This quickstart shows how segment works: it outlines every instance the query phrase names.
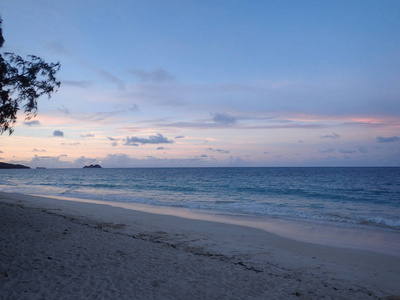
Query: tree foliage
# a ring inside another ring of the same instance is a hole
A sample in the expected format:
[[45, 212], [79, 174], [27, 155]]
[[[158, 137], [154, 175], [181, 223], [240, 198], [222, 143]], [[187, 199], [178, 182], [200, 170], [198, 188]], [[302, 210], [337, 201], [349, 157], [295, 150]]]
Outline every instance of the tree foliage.
[[[29, 55], [27, 61], [20, 56], [13, 53], [7, 52], [0, 56], [0, 135], [7, 131], [12, 134], [13, 130], [13, 126], [16, 121], [18, 110], [22, 107], [28, 120], [37, 115], [37, 101], [40, 96], [46, 95], [50, 98], [53, 93], [57, 91], [60, 86], [60, 82], [54, 77], [60, 68], [60, 63], [47, 63], [39, 57], [33, 55]], [[2, 31], [2, 20], [0, 16], [0, 50], [3, 46], [4, 42]]]

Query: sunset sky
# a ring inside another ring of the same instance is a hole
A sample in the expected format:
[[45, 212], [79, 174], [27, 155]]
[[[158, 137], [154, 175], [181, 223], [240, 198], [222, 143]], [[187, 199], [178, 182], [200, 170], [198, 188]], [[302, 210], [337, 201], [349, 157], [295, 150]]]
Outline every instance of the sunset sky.
[[34, 54], [50, 62], [60, 61], [60, 90], [50, 99], [40, 98], [38, 116], [26, 123], [22, 113], [11, 136], [6, 133], [0, 136], [0, 161], [25, 164], [31, 167], [68, 168], [97, 163], [105, 167], [296, 166], [400, 166], [400, 0], [275, 1], [205, 0], [200, 1], [106, 0], [0, 0], [0, 10], [5, 41], [2, 52], [13, 52], [22, 56]]

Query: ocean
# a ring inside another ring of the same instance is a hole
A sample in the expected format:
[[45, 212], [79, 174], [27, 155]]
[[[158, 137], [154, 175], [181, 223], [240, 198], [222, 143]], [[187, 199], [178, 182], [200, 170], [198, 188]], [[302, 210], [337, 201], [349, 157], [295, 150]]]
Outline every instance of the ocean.
[[262, 217], [302, 222], [318, 225], [332, 225], [342, 227], [356, 227], [387, 231], [400, 232], [400, 168], [358, 168], [349, 167], [345, 168], [157, 168], [81, 169], [42, 169], [20, 170], [0, 170], [0, 191], [50, 196], [56, 196], [103, 201], [136, 203], [173, 208], [182, 208], [220, 215], [236, 215], [250, 217]]

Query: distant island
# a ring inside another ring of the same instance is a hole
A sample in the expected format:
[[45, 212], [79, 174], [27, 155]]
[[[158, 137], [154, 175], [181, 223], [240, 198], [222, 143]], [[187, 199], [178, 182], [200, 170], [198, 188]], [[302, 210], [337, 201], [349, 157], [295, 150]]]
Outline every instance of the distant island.
[[13, 164], [0, 162], [0, 169], [30, 169], [30, 167], [18, 164]]
[[90, 164], [92, 165], [82, 167], [85, 168], [103, 168], [99, 165], [98, 164], [94, 165]]

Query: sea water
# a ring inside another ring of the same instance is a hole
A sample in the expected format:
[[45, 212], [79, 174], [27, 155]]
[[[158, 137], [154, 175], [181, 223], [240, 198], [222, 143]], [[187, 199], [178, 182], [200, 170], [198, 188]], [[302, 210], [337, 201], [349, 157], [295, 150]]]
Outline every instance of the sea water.
[[0, 170], [0, 191], [95, 200], [145, 204], [164, 207], [193, 209], [221, 215], [239, 215], [249, 217], [264, 217], [303, 222], [312, 224], [367, 228], [377, 230], [400, 232], [400, 168], [352, 168], [148, 168], [88, 169]]

